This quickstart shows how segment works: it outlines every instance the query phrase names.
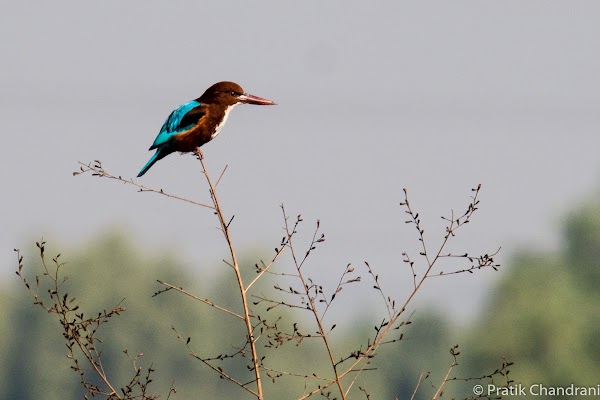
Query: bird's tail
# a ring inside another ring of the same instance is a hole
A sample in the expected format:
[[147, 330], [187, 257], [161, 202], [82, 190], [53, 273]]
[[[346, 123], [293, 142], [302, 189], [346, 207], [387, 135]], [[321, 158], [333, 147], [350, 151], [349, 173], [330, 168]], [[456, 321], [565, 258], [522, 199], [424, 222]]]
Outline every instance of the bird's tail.
[[141, 177], [143, 175], [158, 161], [166, 156], [168, 154], [163, 154], [163, 151], [162, 153], [160, 148], [156, 152], [150, 159], [147, 163], [141, 170], [138, 174], [137, 177]]

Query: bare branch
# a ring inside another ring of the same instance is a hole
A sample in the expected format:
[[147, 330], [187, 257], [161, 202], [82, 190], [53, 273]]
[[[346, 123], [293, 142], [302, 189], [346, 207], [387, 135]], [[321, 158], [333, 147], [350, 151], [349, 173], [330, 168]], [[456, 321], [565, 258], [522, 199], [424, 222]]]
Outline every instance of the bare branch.
[[216, 193], [216, 189], [207, 171], [202, 154], [198, 148], [196, 154], [202, 166], [202, 170], [205, 177], [210, 188], [210, 193], [215, 211], [219, 220], [224, 236], [229, 248], [232, 261], [230, 265], [234, 268], [241, 297], [244, 314], [244, 319], [247, 331], [248, 342], [250, 346], [251, 350], [253, 369], [255, 375], [257, 388], [255, 396], [260, 400], [263, 400], [263, 392], [260, 374], [259, 356], [256, 347], [256, 341], [254, 336], [245, 288], [241, 274], [239, 265], [227, 222], [225, 222], [225, 218]]
[[158, 194], [184, 202], [203, 207], [211, 209], [215, 207], [166, 192], [162, 189], [157, 189], [137, 183], [132, 178], [128, 179], [113, 175], [106, 171], [102, 166], [100, 161], [96, 160], [93, 163], [91, 162], [87, 164], [81, 162], [77, 162], [81, 165], [79, 171], [72, 172], [74, 176], [91, 172], [92, 176], [96, 176], [102, 178], [106, 178], [116, 180], [139, 188], [139, 192], [150, 192]]
[[202, 302], [206, 304], [219, 310], [234, 316], [242, 320], [244, 319], [244, 317], [236, 313], [221, 306], [217, 305], [210, 300], [201, 298], [183, 289], [184, 288], [174, 286], [168, 283], [158, 280], [156, 281], [165, 286], [166, 286], [166, 289], [154, 293], [153, 296], [154, 297], [169, 290], [174, 290], [186, 295], [194, 299]]
[[[317, 236], [320, 224], [318, 220], [311, 243], [302, 260], [299, 262], [292, 240], [291, 233], [294, 232], [297, 225], [301, 220], [301, 216], [298, 216], [294, 229], [290, 231], [290, 227], [284, 210], [284, 217], [286, 233], [289, 238], [288, 245], [300, 280], [304, 289], [304, 292], [308, 299], [310, 309], [313, 315], [314, 319], [318, 326], [318, 334], [320, 334], [322, 338], [329, 357], [330, 362], [335, 376], [335, 381], [342, 399], [346, 400], [346, 395], [341, 382], [341, 377], [338, 373], [331, 346], [328, 339], [327, 334], [323, 326], [322, 320], [319, 315], [315, 301], [315, 297], [311, 295], [309, 286], [304, 277], [302, 271], [302, 266], [314, 248], [317, 241]], [[321, 239], [325, 238], [322, 235]]]

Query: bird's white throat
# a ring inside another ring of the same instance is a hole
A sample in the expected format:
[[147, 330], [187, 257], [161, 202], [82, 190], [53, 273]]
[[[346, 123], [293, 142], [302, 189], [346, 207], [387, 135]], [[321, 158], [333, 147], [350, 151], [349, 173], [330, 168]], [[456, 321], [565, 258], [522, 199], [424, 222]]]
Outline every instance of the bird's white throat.
[[215, 138], [219, 133], [222, 128], [225, 124], [227, 120], [228, 116], [231, 111], [237, 104], [238, 103], [231, 105], [226, 108], [223, 118], [220, 123], [216, 126], [214, 133], [211, 136], [211, 140]]

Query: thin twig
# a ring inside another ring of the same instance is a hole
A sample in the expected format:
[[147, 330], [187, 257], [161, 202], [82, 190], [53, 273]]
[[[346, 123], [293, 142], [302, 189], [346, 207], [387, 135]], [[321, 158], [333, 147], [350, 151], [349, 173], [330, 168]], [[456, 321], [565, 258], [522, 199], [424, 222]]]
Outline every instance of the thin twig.
[[423, 284], [430, 275], [432, 270], [445, 248], [450, 238], [454, 236], [457, 229], [469, 222], [471, 217], [476, 210], [479, 202], [478, 197], [481, 185], [471, 190], [475, 193], [474, 194], [465, 213], [455, 220], [453, 211], [451, 218], [444, 218], [448, 223], [443, 241], [432, 260], [427, 253], [427, 248], [424, 241], [424, 231], [420, 226], [419, 214], [413, 212], [410, 206], [406, 189], [404, 188], [405, 200], [400, 204], [407, 207], [407, 213], [411, 216], [412, 220], [407, 221], [415, 224], [419, 233], [419, 240], [424, 248], [421, 254], [427, 260], [427, 268], [424, 274], [418, 281], [416, 285], [403, 304], [394, 315], [386, 326], [380, 331], [375, 339], [364, 352], [351, 366], [341, 373], [340, 378], [342, 378], [354, 370], [358, 364], [362, 362], [372, 354], [382, 343], [384, 338], [394, 326], [397, 321], [412, 301]]
[[453, 357], [453, 361], [448, 370], [444, 378], [438, 388], [436, 392], [432, 398], [432, 400], [434, 400], [441, 396], [443, 388], [448, 381], [449, 381], [448, 378], [450, 374], [454, 367], [458, 365], [458, 360], [457, 358], [460, 353], [457, 349], [458, 349], [458, 345], [455, 345], [454, 347], [450, 349], [450, 352]]
[[421, 371], [416, 385], [411, 396], [410, 400], [414, 400], [416, 394], [423, 380], [424, 373], [425, 372]]
[[[207, 299], [203, 299], [183, 289], [184, 288], [174, 286], [168, 283], [159, 280], [156, 281], [165, 286], [170, 290], [175, 290], [192, 298], [224, 312], [243, 320], [244, 318], [243, 316], [216, 304]], [[158, 292], [153, 295], [153, 297], [165, 291], [163, 290], [162, 292]]]
[[308, 379], [317, 380], [333, 383], [334, 383], [334, 381], [328, 378], [322, 377], [315, 374], [304, 374], [277, 370], [263, 366], [260, 368], [267, 372], [272, 373], [279, 375], [285, 375]]
[[317, 222], [317, 228], [314, 233], [310, 248], [306, 253], [301, 262], [299, 262], [292, 241], [288, 221], [284, 212], [284, 217], [286, 233], [289, 237], [288, 246], [289, 248], [300, 279], [309, 302], [311, 311], [318, 326], [318, 332], [321, 336], [325, 345], [335, 377], [335, 381], [342, 399], [346, 400], [346, 395], [341, 382], [341, 377], [338, 373], [336, 364], [328, 338], [323, 326], [322, 321], [318, 313], [316, 305], [314, 301], [314, 297], [310, 295], [309, 287], [306, 282], [302, 273], [301, 269], [316, 241], [316, 237], [319, 226]]
[[116, 180], [136, 187], [140, 189], [139, 192], [150, 192], [162, 195], [184, 202], [203, 207], [211, 209], [215, 208], [212, 206], [182, 197], [165, 192], [163, 189], [157, 189], [137, 183], [132, 178], [128, 179], [113, 175], [104, 170], [100, 161], [96, 160], [94, 162], [86, 164], [80, 161], [78, 162], [81, 166], [79, 171], [73, 172], [74, 177], [75, 176], [92, 171], [92, 175]]
[[355, 383], [358, 378], [360, 374], [366, 367], [366, 366], [370, 363], [366, 362], [361, 367], [357, 372], [357, 373], [351, 382], [348, 386], [346, 390], [345, 394], [347, 397], [351, 389]]
[[235, 384], [253, 395], [258, 398], [259, 394], [251, 389], [245, 384], [241, 382], [225, 372], [220, 367], [216, 367], [206, 360], [201, 357], [192, 350], [189, 344], [189, 341], [185, 340], [173, 326], [172, 328], [176, 333], [178, 337], [185, 345], [188, 349], [190, 355], [200, 361], [213, 370], [219, 374], [222, 378], [227, 380]]
[[215, 184], [215, 187], [219, 187], [218, 186], [226, 171], [228, 167], [226, 164], [223, 170], [219, 176]]
[[268, 265], [266, 265], [250, 283], [246, 286], [245, 291], [246, 293], [261, 277], [266, 273], [267, 273], [270, 268], [284, 251], [286, 247], [285, 246], [281, 246], [277, 251], [275, 255]]

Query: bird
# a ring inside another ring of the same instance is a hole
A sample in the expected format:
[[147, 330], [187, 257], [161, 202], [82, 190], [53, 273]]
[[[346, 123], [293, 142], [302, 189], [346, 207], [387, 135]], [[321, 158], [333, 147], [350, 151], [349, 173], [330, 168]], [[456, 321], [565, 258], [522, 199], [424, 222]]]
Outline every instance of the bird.
[[181, 105], [169, 115], [149, 150], [157, 149], [155, 153], [141, 170], [137, 177], [143, 176], [155, 163], [173, 152], [194, 152], [202, 157], [200, 147], [216, 137], [227, 120], [229, 114], [236, 105], [242, 103], [260, 105], [275, 105], [276, 103], [270, 100], [246, 93], [239, 84], [229, 81], [222, 81], [212, 85], [198, 98]]

